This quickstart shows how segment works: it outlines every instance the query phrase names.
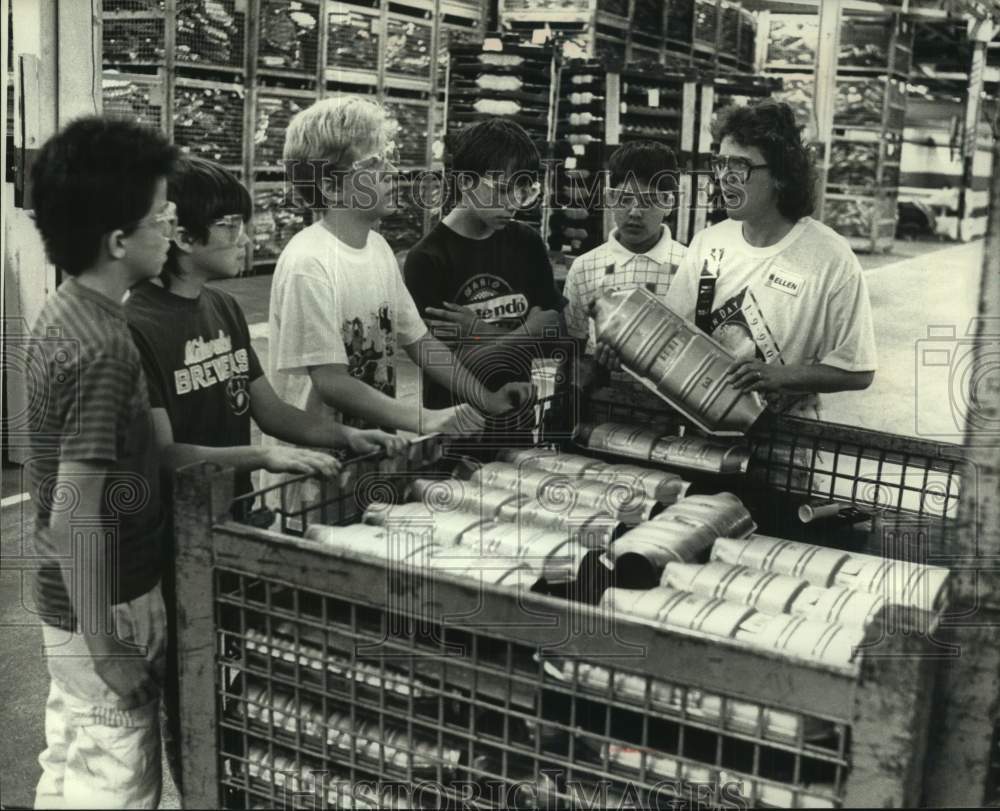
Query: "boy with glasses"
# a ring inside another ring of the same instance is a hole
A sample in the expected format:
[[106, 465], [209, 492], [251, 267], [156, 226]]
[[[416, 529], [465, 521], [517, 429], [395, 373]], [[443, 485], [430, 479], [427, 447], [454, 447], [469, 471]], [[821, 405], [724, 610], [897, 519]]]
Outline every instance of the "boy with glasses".
[[246, 318], [234, 298], [209, 282], [236, 277], [243, 269], [249, 240], [244, 227], [253, 210], [248, 191], [231, 172], [216, 164], [198, 157], [182, 157], [168, 184], [168, 196], [177, 207], [178, 227], [162, 276], [134, 289], [126, 306], [131, 328], [145, 365], [158, 440], [172, 469], [200, 459], [235, 468], [237, 497], [251, 490], [250, 472], [260, 468], [276, 473], [302, 473], [333, 474], [339, 465], [329, 454], [300, 447], [250, 445], [251, 416], [264, 433], [294, 445], [315, 448], [348, 448], [360, 454], [381, 448], [399, 449], [403, 441], [384, 432], [352, 429], [330, 418], [318, 420], [277, 397], [253, 349]]
[[294, 236], [279, 256], [271, 291], [269, 370], [279, 397], [321, 419], [341, 416], [347, 424], [418, 432], [472, 433], [481, 429], [485, 419], [474, 407], [424, 409], [397, 399], [396, 353], [400, 347], [418, 364], [425, 363], [440, 382], [454, 387], [467, 400], [486, 413], [502, 413], [530, 398], [530, 389], [514, 386], [489, 392], [455, 361], [450, 351], [427, 332], [400, 274], [394, 254], [385, 239], [371, 229], [394, 210], [394, 124], [379, 105], [364, 98], [342, 97], [320, 101], [295, 116], [286, 133], [284, 156], [294, 191], [318, 213], [317, 221]]
[[[564, 291], [568, 301], [565, 313], [568, 334], [586, 344], [585, 352], [613, 370], [618, 368], [617, 358], [605, 345], [595, 343], [593, 322], [589, 317], [591, 304], [606, 292], [644, 287], [661, 298], [665, 297], [685, 253], [684, 246], [673, 240], [671, 232], [665, 221], [675, 205], [678, 165], [673, 151], [665, 145], [650, 141], [632, 141], [618, 148], [609, 158], [604, 204], [612, 211], [615, 227], [605, 243], [575, 259], [568, 273]], [[617, 372], [614, 379], [633, 384], [632, 379]], [[587, 384], [590, 375], [586, 374], [579, 384]]]
[[[362, 431], [344, 426], [331, 418], [317, 419], [279, 399], [261, 369], [244, 315], [235, 298], [208, 283], [237, 276], [244, 266], [247, 238], [244, 227], [252, 212], [252, 202], [246, 189], [232, 173], [215, 163], [196, 157], [181, 157], [169, 181], [167, 193], [177, 213], [177, 228], [162, 276], [134, 287], [126, 307], [130, 328], [141, 353], [149, 390], [155, 434], [167, 470], [197, 461], [209, 461], [236, 470], [235, 496], [251, 492], [251, 472], [260, 468], [275, 473], [333, 475], [340, 465], [331, 454], [300, 447], [251, 445], [251, 417], [265, 434], [299, 445], [325, 449], [341, 447], [360, 453], [384, 448], [395, 454], [404, 444], [402, 440], [380, 431]], [[175, 662], [169, 661], [166, 690], [168, 725], [166, 732], [168, 762], [180, 789]], [[173, 619], [172, 554], [164, 571], [164, 594]], [[238, 501], [238, 519], [250, 505]]]
[[[517, 123], [495, 118], [464, 129], [453, 138], [449, 174], [456, 205], [407, 255], [404, 266], [405, 280], [418, 308], [435, 333], [455, 347], [461, 340], [463, 361], [473, 368], [484, 385], [491, 388], [512, 381], [530, 381], [539, 337], [557, 337], [561, 329], [561, 297], [556, 289], [545, 243], [533, 229], [513, 219], [517, 212], [533, 207], [541, 199], [540, 155], [527, 133]], [[428, 408], [447, 407], [455, 402], [447, 388], [424, 374], [423, 401]]]
[[158, 715], [165, 656], [166, 619], [160, 588], [164, 519], [147, 387], [139, 354], [128, 332], [122, 300], [129, 289], [161, 273], [175, 224], [174, 207], [167, 201], [167, 181], [177, 154], [160, 133], [127, 121], [90, 116], [72, 123], [44, 144], [32, 169], [34, 215], [49, 258], [67, 277], [45, 304], [32, 330], [30, 400], [42, 405], [30, 411], [30, 457], [26, 466], [36, 513], [34, 545], [39, 564], [34, 576], [34, 593], [51, 681], [45, 715], [46, 748], [39, 758], [43, 772], [36, 791], [35, 808], [157, 808], [162, 788]]

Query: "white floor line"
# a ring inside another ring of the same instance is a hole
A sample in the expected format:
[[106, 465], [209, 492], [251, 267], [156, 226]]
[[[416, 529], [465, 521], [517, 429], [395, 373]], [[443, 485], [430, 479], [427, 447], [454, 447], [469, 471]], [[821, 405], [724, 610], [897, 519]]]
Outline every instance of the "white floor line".
[[0, 509], [5, 509], [22, 503], [30, 499], [30, 494], [26, 492], [23, 492], [18, 494], [7, 497], [0, 500]]

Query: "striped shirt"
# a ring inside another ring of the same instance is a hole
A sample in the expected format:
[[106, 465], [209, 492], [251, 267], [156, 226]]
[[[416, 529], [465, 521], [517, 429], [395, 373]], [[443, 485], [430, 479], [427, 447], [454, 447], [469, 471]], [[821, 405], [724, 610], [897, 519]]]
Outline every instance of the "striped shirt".
[[[45, 623], [72, 630], [76, 624], [59, 563], [59, 552], [48, 528], [53, 514], [59, 510], [71, 510], [70, 525], [74, 543], [87, 538], [98, 524], [110, 529], [108, 572], [114, 572], [113, 603], [127, 602], [151, 590], [160, 579], [161, 541], [164, 525], [159, 493], [159, 478], [147, 388], [139, 354], [129, 334], [123, 306], [69, 278], [48, 299], [31, 331], [28, 403], [35, 404], [28, 417], [30, 432], [30, 457], [26, 465], [36, 512], [35, 548], [40, 561], [34, 585], [37, 608]], [[55, 489], [60, 461], [98, 463], [107, 469], [99, 516], [78, 513], [71, 480], [62, 490]]]

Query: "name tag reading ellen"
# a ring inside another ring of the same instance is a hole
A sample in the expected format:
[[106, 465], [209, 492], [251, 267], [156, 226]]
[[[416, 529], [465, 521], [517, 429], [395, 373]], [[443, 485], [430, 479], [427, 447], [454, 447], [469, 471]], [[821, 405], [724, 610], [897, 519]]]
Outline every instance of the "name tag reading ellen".
[[765, 286], [772, 289], [785, 293], [794, 297], [798, 295], [804, 283], [804, 279], [801, 275], [785, 270], [777, 270], [773, 269], [766, 272]]

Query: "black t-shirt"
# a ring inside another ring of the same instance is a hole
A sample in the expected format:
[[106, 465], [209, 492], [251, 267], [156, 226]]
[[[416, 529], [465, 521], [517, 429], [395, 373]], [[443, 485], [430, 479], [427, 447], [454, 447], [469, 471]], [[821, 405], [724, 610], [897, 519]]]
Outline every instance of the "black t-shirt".
[[[513, 222], [482, 241], [463, 237], [441, 222], [407, 253], [404, 269], [405, 281], [421, 315], [427, 318], [425, 310], [428, 306], [440, 308], [445, 301], [472, 307], [484, 321], [511, 329], [521, 326], [531, 307], [561, 310], [563, 300], [556, 288], [545, 244], [529, 226]], [[507, 382], [530, 380], [532, 357], [538, 357], [538, 338], [517, 339], [502, 361], [477, 361], [476, 350], [480, 345], [488, 352], [489, 344], [464, 343], [458, 356], [489, 390], [495, 390]], [[424, 405], [429, 408], [444, 408], [456, 404], [448, 390], [425, 377], [423, 381]], [[448, 332], [435, 327], [434, 334], [454, 347]]]
[[[236, 301], [230, 295], [207, 286], [195, 300], [179, 296], [149, 282], [133, 289], [126, 305], [127, 318], [136, 344], [139, 349], [148, 383], [151, 408], [165, 408], [170, 420], [175, 442], [214, 447], [250, 445], [250, 384], [264, 373], [253, 348], [245, 317]], [[237, 476], [236, 496], [251, 491], [250, 474]]]

